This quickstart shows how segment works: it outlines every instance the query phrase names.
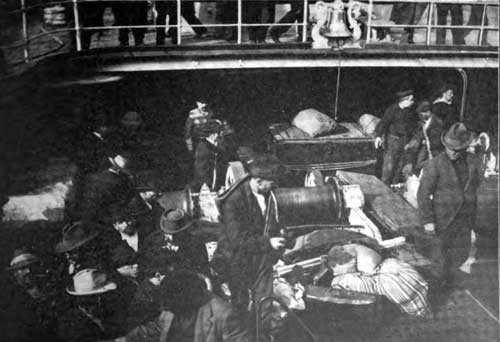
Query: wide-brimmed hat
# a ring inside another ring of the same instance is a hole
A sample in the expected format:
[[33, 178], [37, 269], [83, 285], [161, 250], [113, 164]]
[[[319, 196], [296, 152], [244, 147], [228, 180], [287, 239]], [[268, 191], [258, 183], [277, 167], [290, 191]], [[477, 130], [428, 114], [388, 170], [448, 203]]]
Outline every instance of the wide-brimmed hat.
[[416, 109], [416, 113], [420, 113], [427, 112], [431, 110], [431, 104], [429, 101], [423, 100], [417, 105]]
[[458, 123], [453, 124], [447, 132], [443, 132], [441, 136], [441, 140], [444, 146], [452, 150], [463, 150], [467, 148], [474, 139], [474, 134], [468, 130], [464, 124], [460, 122], [456, 122]]
[[284, 172], [284, 167], [276, 156], [269, 154], [263, 154], [259, 155], [256, 155], [251, 159], [247, 162], [247, 166], [250, 176], [257, 178], [260, 178], [271, 181], [279, 181]]
[[66, 288], [66, 291], [70, 294], [76, 296], [80, 296], [100, 294], [110, 291], [115, 290], [117, 287], [116, 283], [108, 281], [106, 274], [95, 269], [85, 269], [80, 271], [73, 276], [73, 284]]
[[37, 256], [23, 249], [16, 249], [8, 267], [7, 266], [6, 270], [11, 271], [18, 270], [39, 262], [40, 260]]
[[128, 111], [122, 118], [120, 121], [121, 124], [127, 126], [132, 126], [136, 127], [141, 125], [142, 123], [142, 119], [139, 113], [135, 111]]
[[190, 227], [193, 222], [187, 218], [184, 211], [178, 208], [175, 209], [167, 210], [162, 215], [160, 219], [160, 227], [163, 232], [169, 234], [174, 234], [182, 231]]
[[81, 246], [87, 242], [95, 238], [100, 232], [98, 227], [91, 226], [80, 221], [74, 223], [66, 225], [63, 229], [63, 236], [62, 241], [57, 244], [55, 250], [58, 253], [62, 253], [70, 251], [75, 249]]
[[395, 94], [398, 99], [401, 99], [413, 94], [414, 94], [414, 90], [408, 87], [404, 87], [395, 93]]

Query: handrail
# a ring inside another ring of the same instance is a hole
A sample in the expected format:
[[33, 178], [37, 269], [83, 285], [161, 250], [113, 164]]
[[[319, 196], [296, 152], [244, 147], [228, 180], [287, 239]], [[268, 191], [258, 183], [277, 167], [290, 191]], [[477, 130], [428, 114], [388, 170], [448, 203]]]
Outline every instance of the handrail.
[[259, 302], [255, 311], [256, 313], [255, 338], [255, 342], [260, 342], [260, 336], [262, 329], [262, 324], [261, 313], [264, 303], [269, 302], [276, 302], [283, 309], [287, 312], [287, 314], [294, 318], [295, 320], [304, 330], [314, 342], [318, 342], [320, 340], [301, 319], [280, 299], [276, 297], [270, 296], [261, 298]]
[[[426, 29], [425, 44], [431, 46], [431, 34], [432, 30], [440, 29], [465, 30], [469, 31], [474, 30], [479, 31], [478, 38], [478, 46], [482, 42], [486, 31], [498, 31], [498, 26], [485, 25], [487, 18], [486, 14], [489, 7], [499, 7], [498, 1], [493, 0], [411, 0], [412, 3], [421, 3], [430, 5], [425, 24], [403, 24], [377, 23], [369, 14], [367, 22], [366, 44], [368, 45], [373, 42], [373, 29], [382, 28]], [[98, 2], [111, 4], [117, 0], [74, 0], [52, 1], [27, 6], [26, 0], [20, 0], [20, 8], [8, 11], [9, 14], [21, 13], [23, 43], [16, 43], [6, 46], [0, 46], [2, 50], [23, 47], [23, 53], [24, 63], [32, 62], [30, 47], [34, 41], [50, 33], [37, 34], [30, 36], [27, 13], [36, 9], [53, 5], [66, 5], [72, 7], [73, 27], [62, 29], [55, 29], [51, 33], [59, 33], [70, 31], [74, 33], [77, 52], [82, 50], [81, 36], [83, 31], [112, 30], [127, 28], [134, 28], [157, 29], [166, 25], [105, 26], [83, 26], [80, 20], [78, 4]], [[434, 7], [438, 4], [454, 4], [483, 6], [480, 25], [441, 25], [433, 24], [433, 19], [435, 12]], [[288, 26], [300, 27], [302, 43], [307, 41], [307, 29], [309, 14], [309, 0], [298, 0], [280, 1], [279, 3], [303, 2], [302, 19], [294, 23], [243, 23], [243, 0], [234, 0], [237, 4], [237, 17], [235, 23], [219, 23], [213, 24], [191, 25], [193, 27], [236, 27], [236, 44], [242, 44], [242, 28], [247, 27], [254, 27], [265, 26], [269, 27]], [[178, 18], [176, 26], [177, 30], [177, 45], [182, 44], [182, 3], [187, 1], [192, 2], [214, 2], [207, 0], [154, 0], [154, 2], [176, 2], [176, 14]], [[373, 13], [374, 6], [385, 4], [393, 4], [407, 1], [401, 0], [368, 0], [369, 13]], [[124, 3], [138, 0], [119, 0]]]

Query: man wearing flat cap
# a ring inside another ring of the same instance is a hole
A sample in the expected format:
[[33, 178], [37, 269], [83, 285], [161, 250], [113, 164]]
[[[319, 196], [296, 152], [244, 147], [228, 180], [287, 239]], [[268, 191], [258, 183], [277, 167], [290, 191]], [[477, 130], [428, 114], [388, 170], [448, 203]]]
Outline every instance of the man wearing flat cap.
[[272, 155], [257, 155], [247, 162], [249, 175], [237, 183], [220, 198], [220, 204], [222, 219], [224, 227], [219, 239], [213, 262], [213, 267], [223, 281], [228, 281], [232, 303], [241, 313], [247, 314], [250, 300], [255, 306], [261, 298], [272, 295], [272, 267], [276, 262], [285, 244], [285, 239], [281, 237], [271, 237], [264, 235], [265, 220], [267, 201], [270, 192], [277, 184], [283, 172], [283, 167], [277, 158]]
[[398, 181], [402, 167], [404, 152], [404, 147], [409, 141], [411, 137], [415, 132], [417, 120], [411, 108], [414, 102], [414, 98], [413, 89], [405, 89], [395, 93], [399, 100], [387, 109], [376, 129], [375, 136], [375, 148], [382, 148], [382, 142], [385, 138], [385, 150], [383, 158], [383, 164], [381, 180], [388, 185]]
[[403, 169], [403, 174], [405, 175], [414, 174], [419, 175], [421, 170], [428, 161], [432, 159], [445, 149], [441, 141], [441, 136], [443, 129], [443, 124], [441, 120], [431, 112], [431, 105], [429, 101], [424, 100], [419, 103], [416, 109], [419, 119], [417, 130], [410, 141], [405, 147], [406, 154], [405, 159], [405, 165]]
[[449, 130], [442, 135], [442, 142], [445, 147], [444, 151], [428, 162], [423, 171], [417, 195], [418, 204], [425, 230], [430, 234], [435, 234], [439, 240], [439, 247], [436, 251], [436, 258], [440, 263], [442, 274], [442, 285], [448, 288], [453, 287], [459, 266], [467, 259], [471, 241], [471, 231], [475, 223], [477, 200], [477, 191], [482, 174], [480, 164], [474, 155], [466, 153], [467, 148], [473, 140], [473, 134], [461, 123], [454, 123]]
[[454, 105], [453, 102], [455, 90], [455, 85], [448, 83], [446, 83], [439, 88], [438, 92], [438, 96], [433, 102], [432, 106], [432, 110], [433, 114], [437, 116], [443, 123], [444, 129], [448, 129], [452, 124], [459, 121], [459, 116], [457, 110]]

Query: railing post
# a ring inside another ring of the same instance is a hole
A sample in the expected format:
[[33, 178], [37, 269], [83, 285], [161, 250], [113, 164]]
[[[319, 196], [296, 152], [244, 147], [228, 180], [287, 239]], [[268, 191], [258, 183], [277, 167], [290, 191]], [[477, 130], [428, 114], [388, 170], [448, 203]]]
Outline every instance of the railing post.
[[433, 18], [433, 14], [434, 2], [432, 1], [429, 2], [428, 20], [427, 27], [426, 44], [428, 47], [431, 43], [432, 23]]
[[484, 27], [486, 15], [487, 9], [487, 5], [486, 3], [483, 7], [483, 8], [480, 31], [478, 37], [478, 46], [482, 46], [484, 31]]
[[303, 7], [304, 5], [303, 12], [303, 18], [302, 37], [302, 41], [304, 44], [307, 40], [307, 34], [308, 16], [308, 0], [304, 0]]
[[76, 48], [77, 52], [82, 50], [81, 41], [81, 30], [79, 22], [78, 8], [77, 4], [77, 0], [72, 0], [73, 4], [74, 23], [75, 29], [75, 34]]
[[176, 4], [177, 4], [176, 8], [177, 22], [177, 45], [180, 45], [181, 43], [181, 39], [182, 33], [181, 35], [182, 24], [181, 5], [181, 0], [177, 0]]
[[373, 4], [373, 0], [369, 0], [368, 13], [368, 19], [367, 30], [367, 34], [366, 43], [369, 44], [371, 40], [371, 34], [372, 30], [371, 28], [372, 22]]
[[237, 13], [237, 44], [241, 44], [242, 42], [242, 0], [238, 0], [237, 7], [238, 12]]
[[25, 0], [21, 0], [22, 25], [22, 29], [24, 44], [24, 57], [25, 63], [29, 63], [29, 42], [28, 25], [27, 20], [26, 5]]

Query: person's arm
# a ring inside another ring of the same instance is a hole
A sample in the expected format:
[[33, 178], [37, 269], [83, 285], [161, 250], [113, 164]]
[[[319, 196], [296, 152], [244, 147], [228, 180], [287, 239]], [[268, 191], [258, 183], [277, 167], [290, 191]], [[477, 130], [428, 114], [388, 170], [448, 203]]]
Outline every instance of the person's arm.
[[184, 139], [186, 143], [187, 148], [189, 152], [192, 152], [194, 148], [193, 144], [192, 135], [193, 125], [193, 121], [189, 116], [186, 120], [185, 124], [184, 135]]
[[419, 209], [424, 226], [427, 231], [433, 231], [435, 223], [435, 217], [433, 201], [432, 197], [435, 192], [439, 176], [438, 171], [436, 164], [431, 162], [427, 164], [423, 171], [423, 172], [417, 194], [417, 200]]
[[375, 131], [375, 147], [377, 148], [381, 147], [382, 143], [382, 140], [386, 134], [386, 132], [389, 126], [393, 120], [394, 112], [391, 105], [385, 112], [381, 120], [378, 124]]

